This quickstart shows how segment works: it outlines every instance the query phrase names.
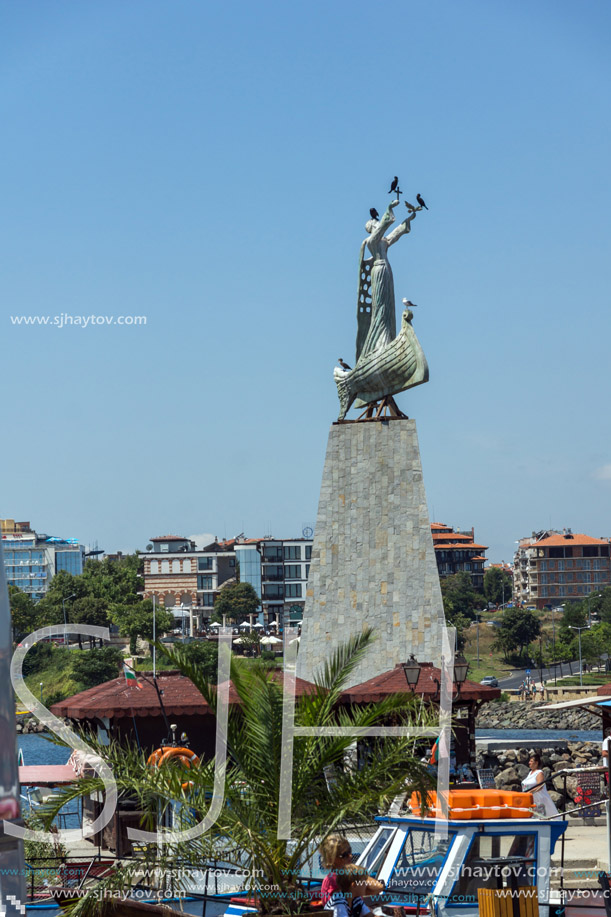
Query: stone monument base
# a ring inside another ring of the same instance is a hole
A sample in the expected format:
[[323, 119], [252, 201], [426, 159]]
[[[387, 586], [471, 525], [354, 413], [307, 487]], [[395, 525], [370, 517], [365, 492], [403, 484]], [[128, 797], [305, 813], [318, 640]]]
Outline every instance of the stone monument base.
[[378, 638], [350, 679], [350, 687], [381, 674], [414, 655], [418, 660], [440, 664], [444, 612], [426, 502], [415, 420], [407, 419], [341, 423], [331, 426], [324, 468], [297, 663], [297, 676], [312, 680], [318, 668], [346, 638], [371, 626]]

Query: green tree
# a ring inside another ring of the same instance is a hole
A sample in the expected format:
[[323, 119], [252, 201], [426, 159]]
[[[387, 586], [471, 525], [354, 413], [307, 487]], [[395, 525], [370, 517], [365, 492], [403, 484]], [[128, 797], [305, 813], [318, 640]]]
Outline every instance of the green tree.
[[[130, 649], [131, 653], [136, 653], [136, 642], [138, 637], [149, 641], [153, 641], [153, 605], [151, 599], [140, 601], [137, 605], [126, 605], [118, 604], [111, 606], [109, 614], [112, 622], [118, 626], [120, 635], [130, 637]], [[155, 616], [156, 622], [156, 635], [159, 636], [171, 630], [174, 625], [174, 619], [171, 613], [162, 608], [157, 607]]]
[[[148, 866], [166, 869], [174, 862], [205, 862], [217, 857], [220, 843], [225, 861], [252, 877], [247, 881], [261, 912], [281, 914], [310, 910], [310, 897], [299, 879], [300, 869], [319, 843], [333, 831], [353, 832], [388, 806], [397, 793], [414, 790], [423, 795], [432, 782], [416, 750], [417, 739], [380, 737], [370, 743], [357, 768], [345, 763], [355, 728], [377, 726], [391, 722], [406, 725], [431, 725], [435, 716], [415, 695], [394, 695], [377, 704], [358, 707], [340, 705], [341, 696], [371, 640], [370, 630], [342, 645], [327, 663], [314, 691], [300, 699], [296, 711], [296, 726], [308, 727], [312, 734], [295, 737], [291, 779], [292, 801], [290, 840], [278, 838], [280, 821], [281, 765], [288, 760], [283, 747], [283, 688], [260, 664], [246, 665], [240, 659], [232, 659], [231, 679], [241, 703], [230, 708], [227, 732], [228, 762], [224, 777], [224, 801], [212, 831], [185, 842], [173, 840], [171, 847], [150, 845]], [[214, 761], [188, 770], [189, 790], [181, 789], [186, 774], [176, 767], [150, 768], [143, 753], [113, 745], [96, 749], [112, 765], [119, 792], [135, 797], [149, 829], [170, 805], [182, 814], [182, 827], [191, 827], [208, 815], [215, 777]], [[163, 649], [202, 694], [214, 712], [217, 708], [217, 691], [187, 659], [182, 647]], [[105, 888], [130, 887], [134, 874], [118, 869], [75, 905], [79, 917], [93, 912]], [[75, 794], [87, 795], [103, 786], [99, 777], [81, 779], [71, 788], [59, 789], [46, 812], [49, 819]], [[324, 727], [339, 725], [350, 728], [347, 736], [325, 735]], [[176, 807], [175, 802], [184, 802], [187, 791], [188, 804]]]
[[503, 652], [505, 659], [509, 659], [512, 655], [522, 656], [529, 644], [538, 637], [541, 630], [541, 625], [539, 620], [531, 611], [515, 608], [508, 608], [503, 614], [495, 643]]
[[108, 646], [99, 649], [93, 649], [83, 653], [72, 653], [72, 661], [71, 665], [73, 678], [85, 688], [89, 688], [110, 680], [118, 676], [123, 657], [121, 650], [116, 647]]
[[214, 608], [215, 615], [225, 615], [232, 622], [242, 618], [248, 620], [250, 615], [255, 614], [260, 605], [260, 601], [254, 588], [250, 583], [232, 583], [220, 589], [215, 601]]
[[14, 639], [16, 640], [30, 633], [35, 629], [37, 613], [35, 604], [29, 595], [23, 592], [17, 587], [10, 585], [8, 588]]
[[565, 604], [562, 616], [558, 630], [559, 639], [564, 643], [568, 644], [572, 643], [573, 639], [576, 635], [576, 632], [570, 629], [572, 626], [583, 627], [587, 625], [587, 613], [584, 603], [578, 602]]
[[484, 573], [484, 594], [487, 601], [498, 605], [504, 602], [508, 602], [512, 599], [513, 585], [512, 578], [508, 572], [498, 567], [491, 567]]
[[453, 575], [441, 578], [440, 582], [445, 614], [448, 620], [461, 615], [471, 620], [475, 619], [475, 610], [482, 607], [484, 603], [481, 594], [474, 589], [469, 573], [462, 572]]
[[[202, 676], [212, 683], [216, 683], [217, 678], [218, 660], [218, 645], [215, 641], [198, 640], [180, 646], [184, 656], [190, 664], [196, 667]], [[169, 657], [164, 650], [160, 650], [158, 659], [162, 662], [170, 662]]]

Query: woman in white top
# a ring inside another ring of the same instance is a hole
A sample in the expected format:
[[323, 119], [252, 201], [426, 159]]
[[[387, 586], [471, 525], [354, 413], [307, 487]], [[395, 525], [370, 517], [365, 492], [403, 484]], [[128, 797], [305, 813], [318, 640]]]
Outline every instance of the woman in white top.
[[544, 807], [544, 813], [546, 817], [554, 816], [559, 814], [557, 809], [547, 790], [543, 773], [541, 769], [541, 760], [539, 754], [533, 753], [529, 759], [530, 772], [522, 782], [522, 790], [525, 792], [530, 792], [534, 794], [534, 802]]

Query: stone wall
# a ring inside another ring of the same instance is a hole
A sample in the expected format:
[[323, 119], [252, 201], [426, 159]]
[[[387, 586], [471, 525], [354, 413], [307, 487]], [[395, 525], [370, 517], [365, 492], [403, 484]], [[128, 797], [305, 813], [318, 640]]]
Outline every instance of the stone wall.
[[361, 632], [366, 625], [375, 629], [377, 640], [350, 679], [349, 687], [388, 671], [414, 653], [418, 659], [439, 665], [444, 613], [428, 514], [415, 421], [406, 419], [388, 421], [336, 424], [331, 427], [322, 480], [297, 666], [297, 675], [311, 681], [320, 665], [350, 636]]
[[548, 702], [514, 702], [490, 702], [481, 707], [476, 720], [476, 728], [507, 729], [554, 729], [582, 731], [587, 730], [601, 730], [601, 742], [602, 736], [601, 716], [584, 708], [578, 707], [555, 711], [537, 709]]

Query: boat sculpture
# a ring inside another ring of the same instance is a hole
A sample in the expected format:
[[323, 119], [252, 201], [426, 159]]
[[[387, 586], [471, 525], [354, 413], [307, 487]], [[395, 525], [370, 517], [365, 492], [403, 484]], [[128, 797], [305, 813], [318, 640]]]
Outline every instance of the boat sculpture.
[[[365, 224], [368, 235], [361, 245], [357, 305], [357, 326], [356, 357], [354, 369], [336, 367], [334, 373], [340, 404], [339, 420], [343, 421], [351, 406], [361, 407], [428, 381], [429, 374], [427, 361], [412, 326], [413, 313], [410, 301], [404, 300], [407, 309], [403, 312], [400, 331], [396, 334], [396, 312], [393, 273], [388, 259], [388, 248], [409, 232], [417, 210], [411, 211], [406, 219], [390, 233], [385, 233], [395, 220], [393, 212], [400, 200], [393, 200], [381, 219], [371, 219]], [[371, 253], [371, 257], [365, 258], [366, 247]]]

